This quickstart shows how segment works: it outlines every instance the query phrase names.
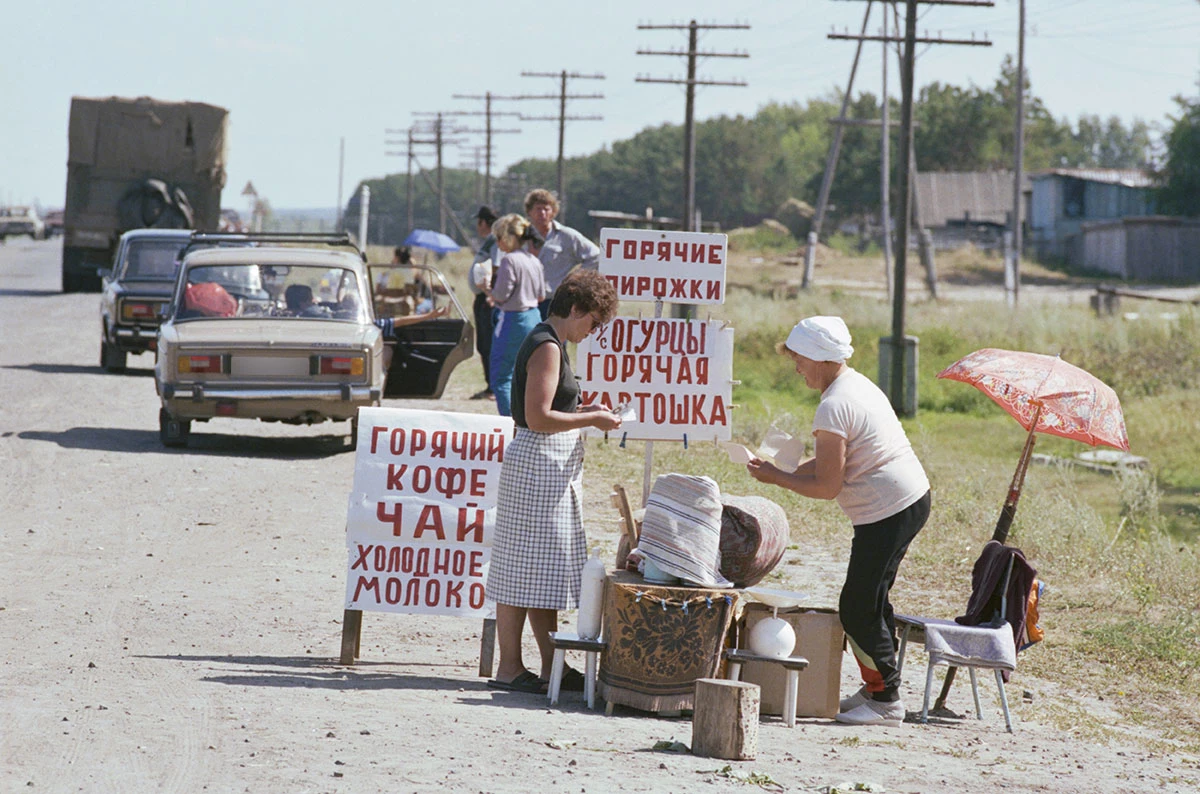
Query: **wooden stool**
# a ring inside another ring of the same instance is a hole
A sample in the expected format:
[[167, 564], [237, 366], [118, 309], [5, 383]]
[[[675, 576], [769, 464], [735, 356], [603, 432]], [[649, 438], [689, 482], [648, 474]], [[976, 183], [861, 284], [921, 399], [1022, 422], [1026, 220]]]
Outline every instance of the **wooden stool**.
[[787, 675], [783, 711], [784, 722], [789, 727], [794, 726], [797, 708], [798, 684], [799, 672], [807, 667], [809, 663], [805, 657], [797, 656], [780, 658], [755, 654], [747, 650], [737, 649], [729, 649], [724, 653], [728, 663], [728, 680], [739, 681], [742, 664], [749, 662], [759, 662], [779, 664], [787, 671]]
[[584, 692], [588, 708], [594, 709], [598, 661], [598, 654], [606, 648], [607, 643], [598, 639], [588, 639], [571, 632], [551, 632], [548, 636], [555, 649], [553, 658], [551, 675], [548, 690], [549, 704], [554, 705], [558, 702], [565, 665], [565, 650], [580, 650], [585, 652], [586, 658]]

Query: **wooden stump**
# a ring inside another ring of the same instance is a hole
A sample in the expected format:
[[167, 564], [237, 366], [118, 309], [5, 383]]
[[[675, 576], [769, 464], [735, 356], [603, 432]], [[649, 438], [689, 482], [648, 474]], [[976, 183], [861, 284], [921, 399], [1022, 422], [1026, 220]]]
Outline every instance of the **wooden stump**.
[[756, 758], [760, 705], [760, 687], [754, 684], [718, 679], [697, 679], [693, 714], [692, 751], [694, 755], [732, 760], [748, 760]]

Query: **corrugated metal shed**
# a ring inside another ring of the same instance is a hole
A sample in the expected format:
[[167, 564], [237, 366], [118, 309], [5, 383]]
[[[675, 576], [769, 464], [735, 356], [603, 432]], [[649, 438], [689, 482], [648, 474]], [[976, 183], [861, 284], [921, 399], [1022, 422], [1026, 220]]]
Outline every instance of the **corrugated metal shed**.
[[1039, 172], [1031, 177], [1037, 179], [1053, 176], [1071, 177], [1093, 182], [1139, 188], [1154, 186], [1154, 180], [1147, 172], [1137, 169], [1080, 168], [1078, 169], [1060, 168]]
[[[916, 187], [922, 222], [926, 227], [939, 227], [966, 220], [1005, 225], [1012, 208], [1013, 175], [1011, 171], [992, 171], [988, 172], [918, 172]], [[1023, 193], [1030, 192], [1031, 184], [1027, 175], [1023, 179]]]
[[1145, 217], [1127, 217], [1112, 221], [1084, 223], [1075, 242], [1068, 250], [1068, 260], [1073, 265], [1108, 273], [1123, 279], [1196, 283], [1200, 278], [1200, 220], [1174, 217], [1149, 216]]
[[1152, 191], [1153, 179], [1146, 171], [1126, 169], [1063, 169], [1050, 170], [1033, 175], [1029, 221], [1031, 242], [1039, 257], [1078, 260], [1082, 255], [1071, 249], [1078, 245], [1081, 225], [1088, 222], [1151, 214], [1154, 210]]

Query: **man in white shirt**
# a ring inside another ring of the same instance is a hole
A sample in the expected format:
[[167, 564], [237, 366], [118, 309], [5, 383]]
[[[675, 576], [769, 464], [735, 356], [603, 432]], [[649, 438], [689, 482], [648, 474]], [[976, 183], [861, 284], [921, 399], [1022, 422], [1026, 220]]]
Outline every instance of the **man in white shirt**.
[[570, 272], [578, 266], [594, 270], [598, 269], [600, 254], [599, 247], [575, 229], [562, 225], [555, 220], [560, 208], [557, 198], [550, 190], [534, 189], [526, 195], [524, 203], [526, 214], [539, 238], [536, 253], [542, 263], [550, 293], [538, 307], [543, 321], [547, 316], [550, 300], [554, 292]]

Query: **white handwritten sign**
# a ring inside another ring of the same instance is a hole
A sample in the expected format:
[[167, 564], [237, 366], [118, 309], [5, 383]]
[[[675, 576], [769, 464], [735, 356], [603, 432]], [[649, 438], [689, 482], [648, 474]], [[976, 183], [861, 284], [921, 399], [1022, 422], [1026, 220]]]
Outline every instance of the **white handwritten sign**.
[[618, 317], [578, 344], [577, 367], [584, 403], [597, 403], [610, 409], [628, 402], [636, 415], [636, 420], [624, 422], [618, 432], [633, 440], [682, 440], [685, 433], [690, 440], [729, 440], [731, 436], [733, 329], [722, 322], [659, 318], [649, 319]]
[[648, 301], [660, 300], [681, 304], [719, 304], [724, 302], [726, 276], [727, 236], [723, 234], [608, 228], [602, 228], [600, 241], [601, 253], [600, 272], [612, 282], [621, 300]]
[[348, 566], [346, 608], [357, 610], [489, 617], [495, 607], [485, 596], [500, 469], [513, 426], [510, 418], [472, 414], [364, 407], [359, 413], [354, 481], [347, 512]]

